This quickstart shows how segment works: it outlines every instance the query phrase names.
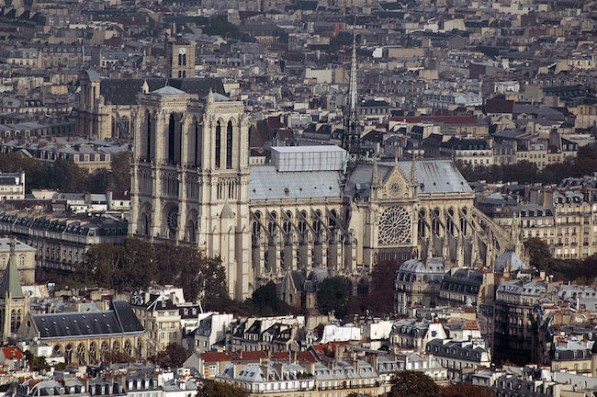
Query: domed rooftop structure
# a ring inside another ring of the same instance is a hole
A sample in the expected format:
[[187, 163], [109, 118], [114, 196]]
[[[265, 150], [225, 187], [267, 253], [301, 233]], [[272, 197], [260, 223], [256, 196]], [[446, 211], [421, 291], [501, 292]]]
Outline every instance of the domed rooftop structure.
[[411, 259], [404, 262], [400, 267], [400, 271], [405, 271], [415, 273], [431, 273], [444, 272], [444, 259], [440, 257], [430, 257], [427, 261], [423, 261], [419, 259]]

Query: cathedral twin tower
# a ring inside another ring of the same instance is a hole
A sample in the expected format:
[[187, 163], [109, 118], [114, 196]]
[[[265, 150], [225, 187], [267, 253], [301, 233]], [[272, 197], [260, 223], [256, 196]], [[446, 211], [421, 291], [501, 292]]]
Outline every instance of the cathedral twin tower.
[[159, 241], [172, 240], [193, 244], [209, 256], [220, 255], [226, 268], [230, 296], [246, 296], [249, 292], [248, 268], [245, 264], [249, 264], [250, 235], [241, 231], [249, 228], [248, 184], [249, 177], [248, 158], [248, 121], [242, 102], [231, 101], [219, 94], [209, 93], [206, 98], [200, 98], [170, 86], [166, 86], [157, 90], [139, 95], [139, 112], [136, 116], [132, 196], [132, 233]]

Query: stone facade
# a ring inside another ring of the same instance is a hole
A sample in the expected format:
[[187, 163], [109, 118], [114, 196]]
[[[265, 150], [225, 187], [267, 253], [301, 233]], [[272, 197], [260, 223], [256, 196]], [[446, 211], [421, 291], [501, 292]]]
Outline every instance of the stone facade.
[[157, 240], [173, 240], [193, 245], [209, 256], [220, 256], [226, 269], [230, 296], [245, 299], [253, 290], [271, 280], [281, 283], [287, 273], [298, 270], [307, 275], [321, 268], [330, 275], [345, 275], [358, 284], [366, 284], [373, 265], [382, 261], [406, 260], [426, 252], [433, 256], [441, 256], [455, 264], [486, 263], [498, 254], [497, 246], [507, 247], [509, 237], [473, 206], [474, 193], [452, 163], [446, 160], [427, 161], [357, 162], [346, 173], [344, 160], [336, 158], [335, 147], [299, 147], [271, 150], [277, 153], [268, 164], [250, 164], [248, 146], [249, 120], [242, 103], [211, 92], [205, 98], [168, 86], [138, 96], [139, 105], [136, 116], [132, 194], [131, 234]]

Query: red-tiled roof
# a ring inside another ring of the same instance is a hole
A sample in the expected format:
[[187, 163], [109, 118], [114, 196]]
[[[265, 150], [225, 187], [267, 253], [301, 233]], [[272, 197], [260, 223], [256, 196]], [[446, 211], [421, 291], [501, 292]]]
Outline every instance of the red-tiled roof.
[[15, 347], [2, 347], [3, 354], [6, 359], [21, 359], [23, 358], [23, 354], [19, 348]]
[[[301, 363], [314, 363], [318, 361], [316, 359], [310, 351], [301, 351], [296, 353], [296, 360]], [[272, 354], [271, 358], [274, 359], [283, 361], [284, 360], [288, 360], [289, 356], [288, 352], [276, 352]], [[294, 353], [291, 353], [291, 357], [295, 358], [294, 357]]]
[[238, 357], [237, 359], [241, 361], [257, 361], [261, 359], [265, 359], [268, 358], [268, 353], [264, 351], [252, 351], [248, 352], [241, 352], [237, 353]]
[[224, 352], [207, 352], [205, 353], [201, 353], [200, 355], [201, 359], [205, 362], [214, 362], [231, 361], [234, 357], [234, 356], [228, 353]]

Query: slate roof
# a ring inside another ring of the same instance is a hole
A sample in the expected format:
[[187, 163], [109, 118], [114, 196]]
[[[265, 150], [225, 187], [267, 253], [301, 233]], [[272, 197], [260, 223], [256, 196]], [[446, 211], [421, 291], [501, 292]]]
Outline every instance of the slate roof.
[[152, 91], [153, 94], [157, 94], [162, 96], [171, 95], [186, 95], [186, 93], [185, 92], [181, 90], [168, 85], [160, 88], [154, 91]]
[[496, 272], [504, 272], [508, 267], [512, 272], [516, 271], [529, 268], [529, 266], [523, 262], [517, 254], [513, 250], [508, 250], [503, 253], [496, 258], [494, 264], [494, 268]]
[[[449, 160], [427, 160], [416, 162], [416, 176], [419, 184], [418, 193], [472, 193], [472, 190], [465, 179], [455, 166], [453, 162]], [[353, 197], [357, 194], [362, 198], [367, 198], [369, 195], [373, 165], [370, 163], [363, 163], [357, 165], [351, 174], [350, 179], [346, 187], [345, 194], [349, 197]], [[394, 167], [394, 163], [386, 163], [378, 162], [378, 174], [381, 180], [385, 181], [390, 174]], [[397, 162], [404, 176], [410, 179], [412, 162], [406, 161]]]
[[0, 173], [0, 185], [7, 185], [12, 186], [19, 185], [20, 175], [20, 173]]
[[200, 97], [206, 97], [210, 90], [216, 93], [225, 94], [222, 80], [217, 78], [197, 78], [177, 79], [155, 78], [149, 78], [147, 79], [111, 79], [101, 80], [100, 85], [100, 93], [104, 98], [106, 103], [110, 103], [113, 105], [131, 105], [137, 103], [137, 94], [141, 93], [144, 82], [148, 83], [150, 93], [165, 87], [167, 82], [169, 87], [182, 91], [185, 93], [198, 95]]
[[[416, 175], [419, 185], [418, 193], [471, 193], [472, 190], [465, 179], [451, 160], [430, 160], [428, 161], [416, 161]], [[410, 176], [412, 162], [398, 162], [399, 165], [404, 175]]]
[[339, 198], [341, 194], [341, 175], [339, 171], [294, 171], [280, 172], [272, 165], [260, 165], [251, 167], [249, 186], [249, 200], [278, 199], [313, 198], [325, 198], [330, 197]]
[[43, 339], [70, 338], [75, 338], [83, 336], [114, 335], [133, 333], [143, 333], [144, 329], [127, 302], [121, 301], [112, 301], [112, 310], [97, 312], [80, 312], [64, 313], [42, 314], [33, 314], [33, 318], [39, 333], [39, 337]]
[[[34, 248], [16, 239], [15, 244], [15, 252], [31, 252], [35, 250]], [[0, 239], [0, 252], [3, 252], [10, 251], [11, 247], [11, 238], [3, 237], [1, 238]]]
[[400, 267], [399, 269], [402, 273], [403, 271], [422, 274], [425, 273], [444, 273], [445, 270], [443, 260], [443, 258], [433, 257], [426, 261], [423, 261], [419, 259], [412, 259], [405, 261]]
[[487, 352], [487, 349], [479, 346], [473, 346], [472, 344], [461, 341], [450, 341], [446, 342], [440, 339], [433, 339], [427, 343], [426, 351], [436, 356], [459, 359], [463, 359], [467, 361], [472, 361], [481, 362], [483, 359], [483, 353]]

